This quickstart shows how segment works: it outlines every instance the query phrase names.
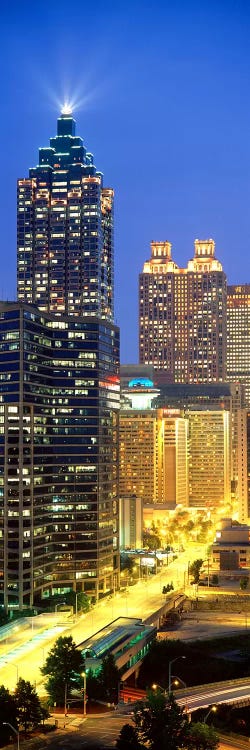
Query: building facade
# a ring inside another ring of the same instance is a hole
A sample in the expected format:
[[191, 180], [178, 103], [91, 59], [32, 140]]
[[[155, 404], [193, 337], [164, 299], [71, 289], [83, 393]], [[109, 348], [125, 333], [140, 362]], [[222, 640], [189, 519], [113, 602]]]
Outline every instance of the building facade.
[[216, 532], [216, 536], [211, 551], [211, 571], [218, 572], [225, 576], [234, 574], [240, 576], [245, 571], [248, 577], [250, 565], [250, 528], [246, 524], [234, 525], [231, 518], [224, 518], [221, 523], [221, 528]]
[[13, 602], [21, 607], [52, 594], [63, 594], [72, 589], [77, 592], [83, 591], [98, 598], [99, 594], [118, 585], [119, 564], [118, 459], [119, 357], [119, 331], [111, 324], [96, 318], [74, 318], [69, 316], [59, 319], [51, 314], [41, 312], [29, 305], [18, 303], [0, 303], [0, 483], [1, 529], [0, 536], [1, 586], [6, 608]]
[[113, 196], [113, 189], [103, 187], [103, 176], [94, 166], [93, 155], [85, 150], [82, 139], [75, 135], [75, 121], [71, 115], [63, 114], [58, 119], [56, 136], [50, 139], [50, 146], [39, 150], [39, 166], [29, 169], [29, 178], [18, 180], [17, 231], [17, 294], [20, 301], [36, 304], [42, 312], [52, 312], [56, 315], [99, 316], [112, 321], [114, 309], [113, 292]]
[[195, 249], [194, 258], [188, 262], [187, 268], [179, 268], [171, 256], [171, 244], [167, 242], [151, 242], [151, 259], [145, 262], [143, 270], [139, 278], [139, 360], [141, 364], [153, 365], [158, 372], [163, 372], [169, 382], [189, 383], [204, 383], [224, 381], [226, 377], [226, 278], [221, 264], [215, 257], [215, 244], [213, 240], [195, 240]]
[[144, 504], [153, 503], [163, 503], [172, 507], [176, 504], [188, 505], [188, 467], [187, 444], [188, 424], [179, 410], [156, 409], [150, 403], [159, 395], [159, 390], [155, 389], [152, 382], [144, 378], [131, 380], [127, 388], [123, 387], [122, 398], [122, 407], [120, 413], [120, 430], [119, 451], [120, 473], [120, 498], [135, 496], [142, 499]]
[[231, 508], [231, 436], [230, 413], [223, 409], [188, 410], [187, 414], [189, 426], [189, 506], [194, 507], [204, 507], [208, 510], [223, 510]]
[[120, 508], [119, 512], [120, 524], [120, 549], [141, 549], [143, 546], [143, 503], [142, 499], [132, 495], [125, 497], [120, 497]]
[[28, 178], [18, 180], [17, 216], [17, 303], [0, 303], [0, 397], [1, 431], [0, 478], [2, 513], [0, 545], [2, 591], [5, 608], [13, 601], [21, 608], [49, 595], [85, 591], [95, 598], [119, 585], [118, 417], [119, 401], [119, 332], [113, 321], [113, 190], [103, 186], [103, 175], [95, 169], [93, 158], [75, 132], [75, 122], [71, 114], [64, 113], [58, 118], [57, 135], [50, 140], [50, 146], [39, 150], [39, 166], [30, 169]]
[[250, 370], [249, 366], [250, 356], [250, 284], [242, 285], [229, 285], [227, 289], [227, 376], [228, 380], [244, 384], [246, 405], [249, 410], [250, 406]]

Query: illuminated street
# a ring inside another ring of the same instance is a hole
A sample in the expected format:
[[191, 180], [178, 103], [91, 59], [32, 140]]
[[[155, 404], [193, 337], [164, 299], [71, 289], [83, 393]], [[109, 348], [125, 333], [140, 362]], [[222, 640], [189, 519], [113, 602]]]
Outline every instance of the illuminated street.
[[[74, 624], [69, 617], [65, 622], [65, 613], [57, 613], [33, 619], [33, 635], [31, 622], [30, 632], [23, 631], [23, 639], [20, 643], [20, 636], [17, 630], [16, 640], [12, 637], [11, 641], [0, 646], [0, 682], [11, 690], [15, 688], [18, 676], [35, 683], [39, 693], [44, 694], [43, 681], [41, 677], [40, 669], [50, 649], [55, 641], [62, 633], [71, 634], [76, 644], [81, 642], [119, 616], [147, 618], [156, 611], [164, 602], [167, 598], [162, 593], [163, 585], [172, 581], [176, 590], [183, 587], [186, 580], [188, 562], [205, 554], [204, 546], [192, 545], [189, 550], [180, 554], [177, 560], [162, 568], [159, 573], [139, 582], [125, 591], [102, 601], [89, 612], [80, 616]], [[36, 622], [42, 620], [43, 628], [37, 628]], [[4, 663], [8, 660], [8, 664]]]
[[[193, 545], [192, 549], [182, 553], [178, 558], [168, 566], [164, 566], [157, 575], [149, 576], [147, 580], [142, 580], [122, 593], [118, 592], [114, 597], [109, 597], [102, 601], [89, 612], [78, 617], [76, 622], [72, 623], [72, 618], [68, 617], [68, 613], [62, 612], [32, 618], [31, 626], [22, 632], [17, 630], [13, 636], [0, 644], [0, 682], [10, 689], [14, 690], [18, 676], [35, 683], [39, 694], [44, 694], [43, 680], [40, 671], [41, 666], [46, 659], [48, 652], [57, 638], [62, 634], [67, 635], [71, 634], [76, 644], [80, 643], [118, 617], [139, 617], [143, 619], [149, 618], [166, 601], [166, 596], [162, 594], [163, 585], [173, 580], [175, 591], [184, 586], [187, 581], [187, 564], [193, 559], [204, 556], [204, 547]], [[235, 632], [246, 631], [250, 623], [246, 613], [228, 613], [224, 615], [220, 612], [206, 612], [195, 611], [185, 614], [182, 620], [166, 632], [161, 633], [160, 637], [168, 637], [188, 640], [198, 638], [211, 637], [218, 635]], [[188, 592], [194, 593], [189, 586]], [[202, 590], [202, 596], [206, 595]]]

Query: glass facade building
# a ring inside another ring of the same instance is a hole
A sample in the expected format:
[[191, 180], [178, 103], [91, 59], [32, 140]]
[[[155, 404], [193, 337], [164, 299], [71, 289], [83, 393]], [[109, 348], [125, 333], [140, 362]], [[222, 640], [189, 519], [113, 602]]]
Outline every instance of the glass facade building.
[[113, 255], [113, 189], [103, 187], [103, 176], [95, 168], [92, 154], [86, 151], [81, 138], [75, 135], [75, 121], [72, 116], [62, 114], [58, 120], [56, 137], [50, 139], [50, 147], [39, 149], [39, 165], [29, 170], [29, 179], [18, 179], [17, 230], [17, 299], [37, 305], [40, 310], [53, 312], [57, 315], [99, 316], [113, 321], [114, 306], [113, 293], [114, 260]]
[[99, 593], [117, 585], [119, 566], [118, 539], [118, 419], [119, 393], [119, 332], [111, 323], [95, 318], [57, 318], [53, 315], [42, 313], [32, 306], [20, 303], [0, 303], [0, 505], [1, 509], [0, 552], [1, 579], [5, 605], [13, 601], [22, 606], [52, 593], [63, 593], [69, 590], [84, 591], [98, 597]]
[[75, 121], [70, 114], [63, 114], [58, 118], [57, 133], [47, 148], [39, 149], [39, 165], [29, 170], [29, 177], [17, 181], [17, 303], [0, 302], [0, 503], [1, 507], [0, 550], [0, 580], [5, 608], [13, 601], [21, 608], [52, 594], [84, 591], [96, 598], [107, 590], [119, 587], [118, 432], [119, 386], [119, 331], [113, 322], [114, 305], [113, 294], [113, 190], [103, 186], [103, 175], [95, 168], [93, 157], [86, 149], [81, 138], [75, 135]]

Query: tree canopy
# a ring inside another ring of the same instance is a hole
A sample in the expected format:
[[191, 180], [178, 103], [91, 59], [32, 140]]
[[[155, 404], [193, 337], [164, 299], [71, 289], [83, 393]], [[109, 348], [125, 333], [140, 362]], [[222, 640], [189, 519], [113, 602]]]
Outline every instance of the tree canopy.
[[46, 687], [52, 704], [56, 702], [59, 705], [64, 705], [65, 697], [69, 698], [72, 689], [81, 686], [82, 682], [81, 677], [81, 673], [84, 669], [85, 664], [82, 654], [77, 648], [71, 636], [65, 637], [61, 636], [57, 640], [55, 644], [49, 653], [45, 663], [41, 670], [42, 674], [48, 677]]
[[39, 698], [34, 687], [30, 682], [20, 678], [15, 689], [14, 698], [17, 706], [18, 722], [20, 724], [24, 727], [25, 732], [30, 728], [34, 728], [39, 725], [43, 717], [43, 710], [41, 706]]
[[199, 581], [200, 571], [203, 564], [203, 559], [199, 558], [195, 560], [194, 560], [192, 564], [189, 567], [189, 571], [193, 577], [194, 583], [198, 583]]
[[118, 693], [120, 678], [120, 673], [115, 663], [113, 654], [109, 653], [102, 661], [102, 665], [97, 675], [93, 674], [92, 670], [89, 670], [87, 676], [87, 691], [89, 698], [94, 698], [110, 702], [117, 702], [118, 698]]
[[4, 687], [4, 685], [0, 685], [0, 725], [1, 723], [0, 744], [1, 746], [6, 745], [9, 740], [13, 738], [13, 732], [8, 725], [3, 725], [3, 722], [9, 722], [16, 729], [18, 728], [17, 715], [18, 717], [17, 706], [14, 697], [10, 694], [9, 690]]
[[170, 750], [216, 750], [218, 743], [218, 738], [213, 728], [204, 724], [189, 723], [187, 716], [184, 711], [176, 702], [172, 694], [167, 698], [161, 691], [156, 693], [150, 692], [145, 702], [139, 702], [135, 708], [133, 720], [134, 726], [125, 724], [116, 743], [117, 750], [162, 750], [166, 748]]

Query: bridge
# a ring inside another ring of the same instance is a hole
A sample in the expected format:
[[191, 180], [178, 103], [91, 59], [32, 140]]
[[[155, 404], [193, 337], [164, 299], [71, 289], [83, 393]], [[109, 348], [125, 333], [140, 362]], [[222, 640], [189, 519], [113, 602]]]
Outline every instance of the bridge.
[[[250, 678], [240, 678], [242, 679], [225, 681], [186, 688], [174, 691], [174, 695], [177, 702], [183, 708], [190, 714], [199, 709], [206, 709], [211, 705], [230, 704], [238, 707], [243, 706], [250, 705]], [[145, 699], [146, 695], [146, 691], [136, 689], [124, 686], [121, 691], [120, 698], [125, 702], [134, 702]]]

